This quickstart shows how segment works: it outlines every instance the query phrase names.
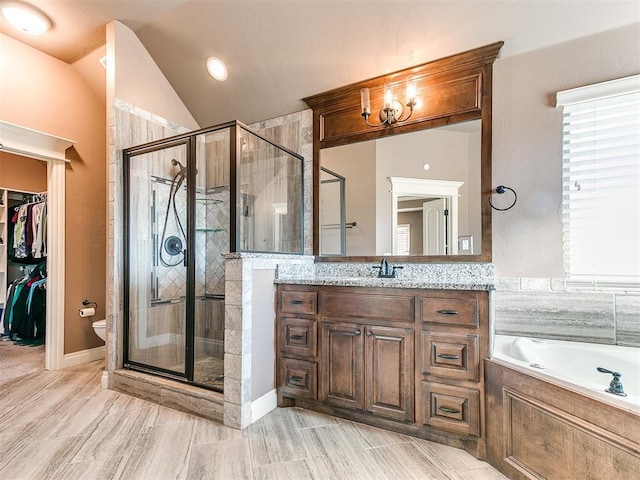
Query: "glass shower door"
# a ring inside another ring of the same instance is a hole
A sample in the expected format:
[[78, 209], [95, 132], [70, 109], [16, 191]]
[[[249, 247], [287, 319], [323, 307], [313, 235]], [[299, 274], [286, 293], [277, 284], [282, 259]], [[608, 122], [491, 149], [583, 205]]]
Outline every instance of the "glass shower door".
[[128, 331], [125, 336], [127, 352], [126, 362], [140, 367], [163, 371], [169, 374], [183, 377], [188, 375], [186, 331], [187, 307], [187, 160], [188, 144], [183, 142], [159, 149], [144, 151], [128, 158], [128, 202], [126, 225], [128, 238], [125, 269], [128, 276], [128, 289], [125, 295], [125, 312], [129, 312]]
[[320, 225], [321, 229], [320, 242], [320, 254], [328, 256], [331, 255], [346, 255], [346, 224], [345, 191], [345, 178], [325, 168], [321, 168], [320, 185]]
[[193, 362], [194, 360], [193, 382], [211, 389], [222, 391], [224, 384], [224, 335], [225, 313], [225, 260], [224, 255], [230, 252], [229, 232], [230, 228], [230, 151], [231, 137], [229, 128], [224, 130], [205, 133], [196, 136], [195, 209], [195, 229], [194, 233], [195, 247], [195, 300]]

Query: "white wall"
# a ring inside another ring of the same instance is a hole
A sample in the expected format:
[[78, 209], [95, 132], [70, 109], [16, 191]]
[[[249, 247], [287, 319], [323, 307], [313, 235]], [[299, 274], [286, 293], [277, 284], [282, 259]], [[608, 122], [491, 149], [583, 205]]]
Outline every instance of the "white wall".
[[253, 277], [251, 303], [253, 315], [251, 337], [251, 400], [254, 401], [273, 390], [275, 383], [275, 337], [276, 333], [275, 322], [275, 307], [274, 303], [275, 291], [274, 279], [276, 270], [268, 269], [266, 270], [256, 270], [252, 272]]
[[498, 60], [494, 67], [493, 104], [493, 187], [501, 184], [514, 188], [518, 195], [518, 204], [507, 212], [493, 212], [493, 260], [497, 277], [562, 277], [561, 170], [561, 130], [562, 110], [555, 108], [555, 92], [562, 90], [640, 73], [640, 23], [630, 26], [513, 57]]
[[113, 21], [107, 25], [107, 42], [108, 62], [113, 62], [113, 69], [109, 70], [111, 79], [108, 83], [107, 98], [110, 102], [116, 98], [166, 119], [190, 130], [198, 130], [199, 126], [171, 85], [133, 31], [118, 21]]
[[[470, 156], [470, 134], [462, 132], [442, 129], [432, 129], [384, 138], [376, 141], [376, 203], [378, 236], [377, 241], [377, 256], [391, 251], [391, 197], [388, 177], [392, 176], [436, 180], [447, 180], [464, 182], [459, 191], [460, 196], [459, 200], [458, 219], [459, 235], [468, 235], [469, 171], [471, 162], [480, 163], [479, 149], [475, 148], [473, 153], [479, 155], [474, 158]], [[474, 189], [478, 192], [480, 180], [479, 175]], [[430, 169], [426, 171], [423, 168], [424, 163], [429, 163]], [[475, 136], [476, 141], [480, 136]]]
[[345, 185], [346, 222], [356, 222], [358, 226], [346, 230], [346, 245], [347, 255], [376, 255], [376, 193], [374, 189], [376, 170], [376, 142], [363, 142], [355, 144], [321, 150], [321, 165], [346, 178]]

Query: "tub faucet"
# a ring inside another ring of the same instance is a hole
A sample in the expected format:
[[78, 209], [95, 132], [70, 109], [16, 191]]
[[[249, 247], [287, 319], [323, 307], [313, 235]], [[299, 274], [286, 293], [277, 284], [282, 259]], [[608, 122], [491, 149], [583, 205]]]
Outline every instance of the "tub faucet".
[[404, 268], [401, 266], [392, 266], [384, 257], [381, 262], [380, 266], [371, 267], [375, 269], [379, 269], [378, 278], [396, 278], [396, 270]]
[[605, 389], [606, 392], [621, 396], [628, 396], [624, 391], [622, 382], [620, 381], [621, 373], [616, 372], [606, 369], [602, 367], [597, 367], [597, 371], [603, 373], [612, 374], [613, 378], [609, 384], [609, 388]]

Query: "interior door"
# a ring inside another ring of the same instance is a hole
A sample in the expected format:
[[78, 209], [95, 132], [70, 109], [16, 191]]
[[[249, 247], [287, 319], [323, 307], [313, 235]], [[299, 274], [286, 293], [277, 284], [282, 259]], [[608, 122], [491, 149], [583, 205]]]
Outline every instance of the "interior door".
[[448, 219], [448, 203], [446, 198], [442, 198], [427, 201], [423, 203], [423, 224], [424, 228], [423, 243], [423, 255], [445, 255], [449, 253], [448, 250], [450, 226]]

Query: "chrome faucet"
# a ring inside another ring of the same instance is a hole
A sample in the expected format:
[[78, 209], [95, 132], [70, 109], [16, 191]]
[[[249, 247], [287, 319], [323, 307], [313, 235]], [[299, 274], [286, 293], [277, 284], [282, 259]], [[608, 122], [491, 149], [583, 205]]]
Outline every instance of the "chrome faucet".
[[623, 385], [619, 378], [623, 375], [620, 373], [616, 372], [606, 369], [602, 367], [597, 367], [597, 371], [603, 373], [612, 374], [613, 378], [609, 384], [609, 388], [605, 389], [606, 392], [621, 396], [628, 396], [624, 391]]
[[401, 266], [392, 266], [384, 257], [381, 262], [380, 266], [371, 267], [375, 269], [379, 269], [378, 278], [396, 278], [396, 270], [404, 268]]

